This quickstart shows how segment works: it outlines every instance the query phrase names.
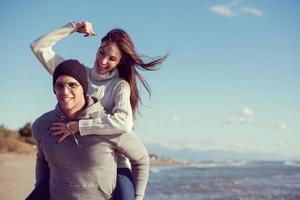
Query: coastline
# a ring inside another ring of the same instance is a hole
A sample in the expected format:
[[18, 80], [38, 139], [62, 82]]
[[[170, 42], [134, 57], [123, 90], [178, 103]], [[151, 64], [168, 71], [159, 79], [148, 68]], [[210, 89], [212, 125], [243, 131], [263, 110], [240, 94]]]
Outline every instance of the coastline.
[[164, 159], [157, 159], [155, 160], [150, 160], [150, 167], [153, 166], [160, 166], [175, 165], [183, 165], [187, 163], [186, 161], [180, 160]]
[[182, 165], [187, 163], [187, 161], [181, 160], [177, 160], [164, 157], [156, 155], [157, 154], [149, 154], [150, 160], [150, 166], [158, 166], [175, 165]]

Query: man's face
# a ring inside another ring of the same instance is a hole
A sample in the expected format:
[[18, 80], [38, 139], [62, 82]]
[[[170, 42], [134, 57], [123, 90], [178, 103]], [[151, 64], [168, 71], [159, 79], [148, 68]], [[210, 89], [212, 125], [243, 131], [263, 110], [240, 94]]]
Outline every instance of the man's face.
[[79, 111], [84, 107], [85, 103], [85, 99], [84, 95], [83, 88], [77, 80], [72, 77], [63, 75], [59, 76], [55, 83], [54, 88], [56, 96], [59, 106], [64, 113], [68, 115], [71, 115]]

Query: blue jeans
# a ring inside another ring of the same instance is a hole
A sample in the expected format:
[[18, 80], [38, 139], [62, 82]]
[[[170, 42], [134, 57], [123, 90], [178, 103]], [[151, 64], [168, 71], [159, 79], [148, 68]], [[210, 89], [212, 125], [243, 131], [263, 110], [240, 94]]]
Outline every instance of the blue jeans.
[[[118, 168], [117, 171], [117, 180], [116, 187], [114, 192], [114, 196], [115, 200], [134, 200], [135, 198], [135, 192], [133, 184], [131, 171], [127, 168]], [[27, 198], [24, 200], [48, 200], [50, 196], [49, 193], [49, 179], [44, 179], [41, 183], [37, 185]]]
[[130, 170], [127, 168], [118, 168], [117, 171], [117, 180], [116, 187], [114, 192], [114, 196], [115, 200], [135, 200], [135, 192], [132, 178], [132, 174]]
[[30, 194], [25, 200], [48, 200], [50, 199], [49, 188], [49, 178], [47, 178], [45, 179], [38, 184]]

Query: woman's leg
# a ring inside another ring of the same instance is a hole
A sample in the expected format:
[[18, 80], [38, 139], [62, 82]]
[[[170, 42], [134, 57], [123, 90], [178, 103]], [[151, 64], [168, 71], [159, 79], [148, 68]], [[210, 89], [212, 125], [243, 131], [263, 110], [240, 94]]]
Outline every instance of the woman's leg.
[[132, 174], [129, 168], [118, 168], [117, 171], [117, 180], [116, 187], [114, 193], [114, 198], [117, 200], [135, 200], [135, 192], [133, 183], [132, 178]]

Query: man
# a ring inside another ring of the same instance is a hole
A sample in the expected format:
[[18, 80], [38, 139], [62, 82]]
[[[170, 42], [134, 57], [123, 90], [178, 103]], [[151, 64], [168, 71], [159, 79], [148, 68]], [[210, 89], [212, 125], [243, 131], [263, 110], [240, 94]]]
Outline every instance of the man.
[[51, 136], [52, 132], [49, 128], [53, 122], [60, 120], [66, 122], [82, 119], [87, 119], [96, 118], [105, 114], [100, 103], [94, 98], [87, 96], [87, 91], [88, 85], [86, 68], [76, 60], [67, 60], [59, 64], [55, 70], [53, 76], [53, 89], [57, 99], [58, 103], [55, 109], [46, 113], [37, 119], [33, 124], [32, 131], [37, 143], [36, 180], [36, 185], [42, 185], [49, 182], [49, 190], [51, 199], [57, 200], [74, 199], [90, 200], [109, 199], [113, 198], [113, 192], [116, 182], [116, 171], [115, 150], [119, 151], [129, 158], [132, 164], [133, 180], [135, 187], [136, 199], [143, 199], [143, 196], [148, 178], [149, 172], [149, 159], [147, 151], [134, 134], [98, 135], [81, 136], [78, 132], [68, 137], [61, 143], [57, 144], [57, 137]]

